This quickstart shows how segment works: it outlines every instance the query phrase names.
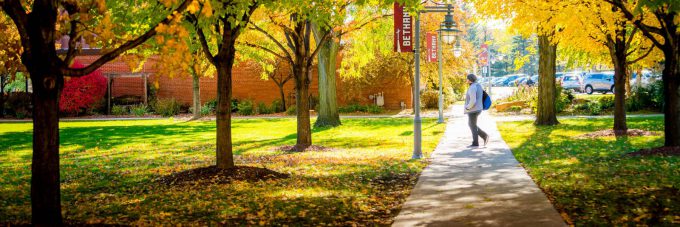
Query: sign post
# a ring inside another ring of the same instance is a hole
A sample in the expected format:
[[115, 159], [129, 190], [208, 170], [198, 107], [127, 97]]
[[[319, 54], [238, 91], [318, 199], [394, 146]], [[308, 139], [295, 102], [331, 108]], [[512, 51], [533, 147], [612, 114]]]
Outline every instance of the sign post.
[[491, 94], [491, 90], [492, 86], [491, 79], [491, 71], [490, 73], [491, 66], [489, 60], [489, 54], [488, 45], [486, 44], [482, 44], [481, 47], [482, 51], [479, 55], [479, 61], [482, 66], [483, 70], [483, 75], [488, 78], [487, 79], [488, 83], [487, 92], [490, 96]]
[[443, 61], [441, 40], [442, 32], [440, 29], [437, 34], [438, 34], [438, 38], [436, 44], [437, 48], [437, 54], [439, 82], [439, 90], [438, 111], [438, 123], [444, 123], [443, 110], [444, 101], [443, 100]]

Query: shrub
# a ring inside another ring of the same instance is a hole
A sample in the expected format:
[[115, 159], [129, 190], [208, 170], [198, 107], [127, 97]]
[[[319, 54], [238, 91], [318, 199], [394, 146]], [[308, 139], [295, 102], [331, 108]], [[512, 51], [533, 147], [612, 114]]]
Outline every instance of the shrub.
[[177, 100], [173, 99], [160, 99], [155, 102], [154, 107], [155, 112], [159, 114], [164, 117], [168, 117], [176, 115], [180, 112], [181, 105]]
[[131, 106], [130, 108], [130, 112], [136, 116], [140, 116], [139, 117], [146, 115], [148, 113], [148, 109], [146, 105], [141, 104], [139, 105]]
[[599, 103], [590, 103], [586, 105], [588, 105], [589, 111], [591, 115], [600, 115], [602, 111], [602, 109]]
[[250, 100], [244, 100], [238, 103], [238, 108], [237, 112], [240, 114], [245, 116], [252, 115], [255, 113], [255, 108], [253, 102]]
[[511, 106], [511, 107], [507, 109], [507, 111], [512, 112], [518, 112], [522, 110], [522, 107], [518, 106]]
[[637, 86], [633, 88], [631, 97], [627, 100], [626, 105], [628, 111], [636, 111], [646, 109], [661, 110], [663, 106], [664, 98], [662, 81], [657, 81], [646, 86]]
[[383, 108], [377, 105], [374, 104], [366, 106], [366, 112], [376, 114], [382, 113], [383, 112]]
[[437, 90], [432, 89], [428, 89], [428, 90], [421, 92], [420, 102], [421, 104], [421, 108], [430, 109], [438, 108], [439, 94]]
[[[467, 80], [465, 76], [455, 76], [451, 77], [447, 77], [445, 80], [444, 88], [448, 88], [443, 90], [445, 92], [450, 89], [451, 90], [451, 94], [458, 94], [458, 99], [452, 101], [454, 102], [460, 100], [464, 100], [465, 96], [464, 95], [469, 86], [467, 83]], [[484, 84], [483, 87], [487, 87]], [[446, 84], [447, 81], [449, 85]]]
[[297, 111], [296, 110], [296, 106], [291, 106], [290, 107], [289, 106], [285, 112], [287, 115], [296, 115]]
[[203, 115], [209, 115], [214, 113], [216, 109], [217, 104], [217, 100], [215, 98], [204, 103], [201, 107], [200, 114]]
[[5, 101], [5, 110], [7, 111], [7, 115], [12, 115], [17, 118], [21, 119], [32, 116], [32, 109], [31, 96], [29, 93], [21, 92], [13, 92], [8, 95]]
[[[81, 77], [74, 77], [65, 82], [60, 98], [59, 104], [59, 108], [61, 112], [74, 114], [82, 112], [87, 109], [91, 108], [102, 99], [103, 99], [106, 93], [107, 83], [107, 79], [102, 74], [101, 70], [97, 70], [92, 73]], [[74, 68], [84, 68], [82, 64], [75, 62], [73, 65]]]
[[210, 115], [214, 113], [215, 111], [214, 109], [209, 106], [202, 106], [200, 112], [201, 115]]
[[[525, 87], [521, 86], [509, 97], [504, 101], [523, 101], [528, 103], [533, 112], [537, 112], [538, 96], [538, 86], [530, 87]], [[562, 112], [569, 107], [575, 98], [573, 91], [564, 89], [557, 83], [555, 93], [555, 102], [556, 112], [558, 113]]]
[[270, 114], [274, 112], [273, 109], [269, 108], [265, 103], [259, 102], [257, 108], [257, 112], [260, 114]]
[[105, 98], [104, 98], [102, 99], [101, 99], [90, 107], [85, 110], [85, 114], [88, 115], [100, 115], [106, 113], [106, 109], [107, 107]]
[[338, 110], [341, 113], [347, 113], [362, 112], [366, 112], [366, 107], [359, 104], [351, 104], [343, 107], [339, 107]]
[[129, 113], [126, 106], [114, 105], [111, 109], [111, 114], [114, 115], [128, 115]]
[[574, 110], [592, 115], [599, 115], [601, 114], [603, 110], [601, 107], [600, 103], [592, 102], [587, 102], [589, 103], [578, 104], [574, 106]]
[[556, 95], [555, 99], [556, 103], [555, 102], [556, 108], [556, 112], [558, 113], [562, 112], [571, 104], [574, 97], [571, 91], [564, 90], [562, 86], [558, 83], [557, 85], [556, 83]]
[[281, 112], [283, 112], [283, 105], [281, 100], [277, 99], [273, 101], [271, 105], [271, 110], [276, 113]]
[[443, 89], [444, 101], [445, 106], [448, 106], [453, 104], [457, 101], [460, 101], [464, 99], [465, 97], [459, 93], [453, 90], [453, 88], [448, 87]]
[[615, 105], [614, 97], [612, 96], [603, 96], [598, 99], [598, 104], [599, 104], [601, 109], [603, 110], [607, 110], [613, 108]]
[[[231, 99], [231, 103], [232, 113], [237, 112], [238, 112], [238, 108], [239, 104], [240, 103], [238, 99]], [[216, 111], [217, 101], [217, 100], [215, 100], [215, 109]]]
[[354, 113], [358, 112], [369, 113], [378, 114], [384, 112], [384, 111], [383, 107], [378, 106], [374, 104], [365, 105], [355, 104], [350, 104], [350, 105], [339, 107], [338, 110], [341, 113]]
[[531, 100], [537, 96], [538, 91], [537, 87], [518, 87], [513, 93], [513, 94], [509, 96], [505, 99], [500, 101], [501, 102], [509, 102], [520, 101], [524, 101], [528, 103], [532, 101]]
[[589, 109], [589, 104], [587, 101], [586, 103], [578, 104], [575, 105], [573, 109], [577, 111], [584, 111]]

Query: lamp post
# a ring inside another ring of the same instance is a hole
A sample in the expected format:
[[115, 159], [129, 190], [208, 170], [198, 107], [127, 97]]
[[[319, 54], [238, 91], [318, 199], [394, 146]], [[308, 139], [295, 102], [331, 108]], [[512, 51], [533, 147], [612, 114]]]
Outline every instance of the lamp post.
[[453, 50], [455, 57], [460, 57], [462, 50], [460, 43], [456, 41], [456, 37], [459, 32], [456, 22], [453, 20], [453, 16], [450, 10], [452, 5], [448, 4], [447, 7], [447, 13], [445, 16], [445, 20], [441, 23], [440, 28], [438, 31], [438, 59], [439, 88], [438, 115], [438, 123], [444, 123], [443, 110], [444, 103], [443, 92], [443, 67], [442, 40], [445, 44], [449, 45], [454, 44], [452, 43], [457, 42]]
[[[453, 8], [453, 4], [441, 4], [434, 6], [425, 6], [425, 10], [421, 10], [416, 13], [415, 28], [415, 45], [414, 49], [415, 53], [414, 55], [415, 59], [414, 92], [415, 97], [414, 98], [415, 105], [414, 110], [414, 146], [412, 159], [418, 159], [422, 158], [422, 130], [421, 132], [422, 124], [422, 120], [420, 114], [420, 13], [447, 13], [445, 20], [442, 24], [452, 32], [457, 33], [458, 31], [456, 23], [454, 22], [452, 12]], [[442, 68], [441, 57], [439, 59], [439, 75], [440, 79], [439, 98], [439, 106], [440, 122], [443, 122], [443, 112], [442, 83]], [[445, 43], [448, 39], [452, 44], [455, 40], [455, 34], [442, 34], [440, 31], [440, 39], [444, 39]], [[441, 56], [441, 51], [437, 54]], [[456, 53], [454, 48], [454, 54]]]

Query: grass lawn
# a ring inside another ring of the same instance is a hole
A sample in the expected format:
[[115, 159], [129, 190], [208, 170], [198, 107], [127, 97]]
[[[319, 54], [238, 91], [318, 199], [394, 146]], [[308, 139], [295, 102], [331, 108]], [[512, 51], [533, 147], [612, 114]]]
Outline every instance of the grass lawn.
[[[654, 226], [663, 225], [667, 226], [680, 224], [680, 157], [662, 157], [658, 156], [636, 157], [623, 156], [627, 153], [636, 151], [642, 148], [657, 147], [663, 145], [663, 136], [630, 137], [624, 138], [607, 137], [592, 139], [580, 139], [575, 137], [583, 134], [610, 128], [613, 123], [612, 119], [575, 119], [562, 121], [560, 125], [553, 127], [536, 127], [530, 122], [513, 122], [499, 123], [499, 129], [505, 141], [509, 144], [515, 156], [529, 172], [532, 178], [548, 195], [557, 209], [576, 226], [629, 225], [640, 224]], [[655, 131], [662, 135], [663, 131], [663, 117], [637, 118], [628, 119], [628, 128]]]
[[[72, 223], [98, 223], [143, 225], [206, 224], [251, 225], [294, 224], [378, 225], [391, 223], [426, 162], [422, 161], [410, 161], [413, 140], [411, 119], [345, 119], [341, 127], [313, 129], [313, 144], [336, 148], [332, 151], [289, 153], [273, 150], [278, 146], [295, 144], [295, 119], [237, 119], [233, 121], [233, 139], [237, 165], [264, 167], [278, 172], [291, 174], [290, 178], [255, 182], [237, 181], [226, 184], [205, 184], [169, 186], [160, 183], [158, 179], [176, 172], [213, 165], [215, 153], [215, 122], [178, 122], [167, 120], [61, 122], [61, 174], [62, 204], [64, 217]], [[30, 169], [32, 132], [30, 123], [0, 123], [0, 222], [23, 223], [30, 221]], [[423, 151], [429, 156], [443, 134], [444, 126], [436, 124], [436, 119], [423, 119]]]

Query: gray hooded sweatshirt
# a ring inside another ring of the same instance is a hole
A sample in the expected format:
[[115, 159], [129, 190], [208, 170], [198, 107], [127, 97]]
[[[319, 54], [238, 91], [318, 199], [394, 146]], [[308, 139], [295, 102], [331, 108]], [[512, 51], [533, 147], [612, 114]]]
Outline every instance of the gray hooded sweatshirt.
[[481, 85], [475, 82], [470, 85], [466, 93], [465, 106], [464, 114], [465, 112], [465, 114], [481, 112], [483, 108], [483, 89]]

